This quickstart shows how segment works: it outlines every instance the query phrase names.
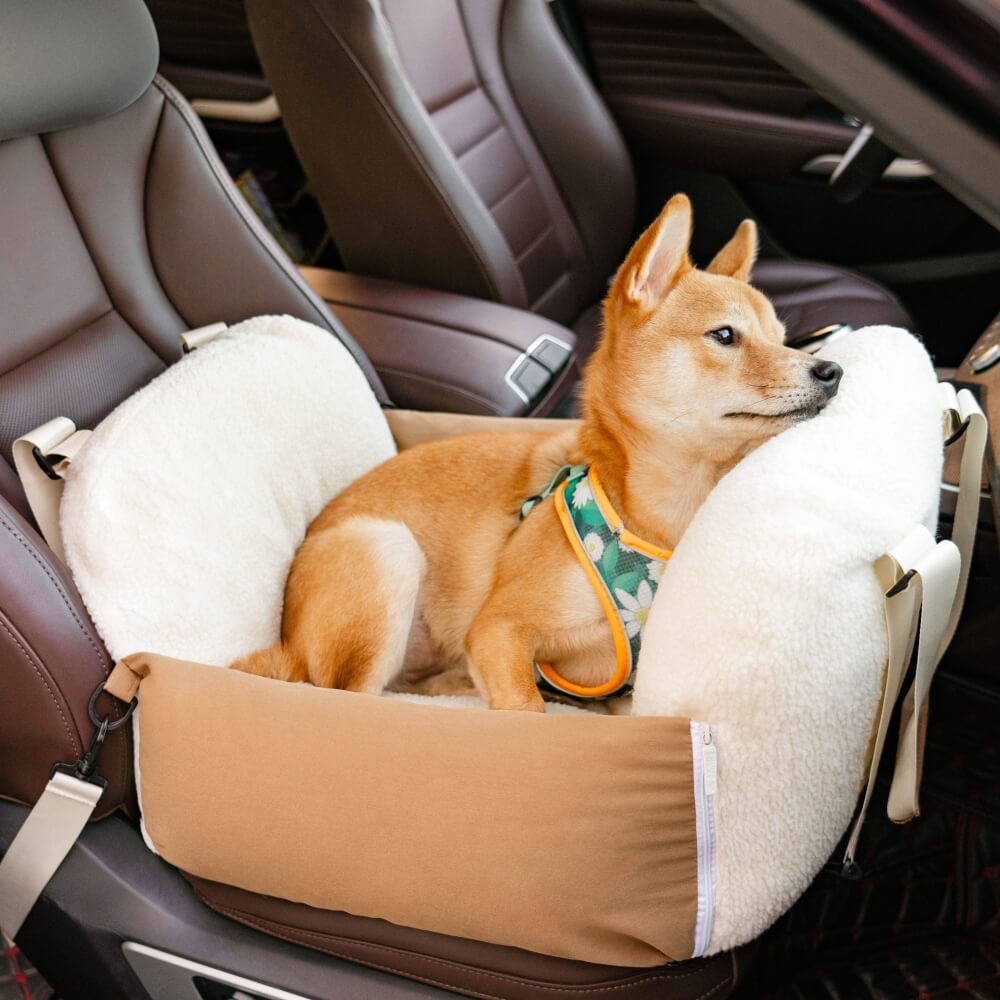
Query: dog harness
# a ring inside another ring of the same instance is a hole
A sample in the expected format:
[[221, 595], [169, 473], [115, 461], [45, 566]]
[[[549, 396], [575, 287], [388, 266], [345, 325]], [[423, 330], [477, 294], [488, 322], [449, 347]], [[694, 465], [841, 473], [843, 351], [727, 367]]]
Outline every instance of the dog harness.
[[549, 663], [536, 662], [536, 679], [540, 688], [578, 699], [594, 700], [626, 695], [631, 691], [641, 644], [642, 631], [665, 565], [673, 552], [645, 542], [626, 529], [603, 489], [596, 469], [582, 465], [562, 467], [544, 491], [522, 504], [521, 517], [525, 517], [536, 504], [551, 496], [564, 531], [601, 605], [611, 630], [615, 651], [615, 670], [608, 682], [592, 686], [578, 685], [561, 677]]

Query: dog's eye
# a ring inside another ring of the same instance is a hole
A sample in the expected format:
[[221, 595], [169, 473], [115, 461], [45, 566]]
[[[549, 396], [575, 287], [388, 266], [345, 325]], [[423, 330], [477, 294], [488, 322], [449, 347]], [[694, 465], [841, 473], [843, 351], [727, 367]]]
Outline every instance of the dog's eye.
[[707, 336], [713, 339], [724, 346], [730, 346], [735, 344], [739, 338], [737, 334], [731, 327], [727, 326], [707, 332]]

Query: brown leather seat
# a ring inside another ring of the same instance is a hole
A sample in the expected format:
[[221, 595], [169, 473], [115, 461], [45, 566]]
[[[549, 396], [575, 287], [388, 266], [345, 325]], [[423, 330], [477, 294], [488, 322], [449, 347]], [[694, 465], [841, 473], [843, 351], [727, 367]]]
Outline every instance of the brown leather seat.
[[[285, 123], [349, 270], [498, 301], [531, 310], [576, 330], [582, 358], [596, 340], [599, 317], [596, 307], [636, 225], [634, 183], [627, 150], [611, 116], [569, 50], [543, 0], [290, 0], [279, 5], [265, 0], [248, 0], [247, 9], [258, 53], [283, 110]], [[833, 323], [913, 325], [907, 313], [887, 290], [858, 276], [825, 265], [773, 260], [759, 262], [752, 280], [772, 298], [792, 338]]]
[[[381, 399], [385, 394], [372, 368], [244, 205], [185, 101], [154, 74], [157, 58], [156, 33], [140, 0], [7, 0], [0, 8], [0, 230], [4, 236], [0, 288], [0, 798], [0, 852], [23, 820], [22, 804], [36, 801], [55, 762], [76, 760], [95, 735], [87, 710], [88, 697], [106, 678], [111, 662], [68, 573], [36, 532], [11, 464], [14, 438], [58, 414], [89, 427], [179, 357], [178, 334], [193, 327], [265, 313], [290, 313], [325, 327], [352, 349]], [[364, 987], [356, 967], [288, 945], [289, 940], [389, 972], [478, 996], [723, 997], [734, 987], [734, 960], [729, 954], [667, 970], [612, 969], [535, 956], [264, 899], [224, 887], [198, 886], [211, 905], [267, 933], [259, 934], [205, 912], [172, 871], [143, 847], [137, 826], [116, 815], [132, 798], [131, 755], [126, 728], [111, 734], [101, 749], [97, 770], [109, 780], [94, 823], [57, 873], [17, 936], [29, 955], [71, 995], [146, 997], [121, 950], [133, 937], [147, 947], [228, 968], [310, 996], [428, 995], [428, 988], [385, 977]], [[118, 712], [104, 696], [99, 710]]]

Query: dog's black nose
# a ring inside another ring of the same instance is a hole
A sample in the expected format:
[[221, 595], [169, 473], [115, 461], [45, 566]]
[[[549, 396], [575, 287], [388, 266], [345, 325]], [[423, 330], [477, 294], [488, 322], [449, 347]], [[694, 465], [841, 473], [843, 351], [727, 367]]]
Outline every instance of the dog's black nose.
[[811, 376], [822, 385], [824, 389], [830, 397], [836, 395], [843, 372], [842, 367], [835, 362], [823, 360], [816, 363], [811, 369]]

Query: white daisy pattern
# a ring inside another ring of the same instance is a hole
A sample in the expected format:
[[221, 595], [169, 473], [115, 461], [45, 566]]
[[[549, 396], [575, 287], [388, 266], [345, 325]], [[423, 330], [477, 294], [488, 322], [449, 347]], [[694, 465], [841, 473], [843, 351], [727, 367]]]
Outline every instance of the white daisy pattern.
[[655, 559], [651, 559], [647, 568], [647, 575], [650, 581], [656, 584], [660, 583], [665, 567], [665, 563]]
[[622, 610], [622, 619], [627, 635], [630, 639], [636, 636], [641, 630], [646, 622], [653, 597], [653, 590], [647, 580], [641, 580], [634, 596], [619, 588], [614, 591]]
[[591, 560], [595, 562], [600, 560], [604, 552], [604, 543], [598, 534], [590, 531], [583, 539], [583, 544]]
[[575, 510], [580, 510], [594, 499], [590, 484], [588, 478], [583, 478], [576, 483], [572, 497], [572, 505]]

